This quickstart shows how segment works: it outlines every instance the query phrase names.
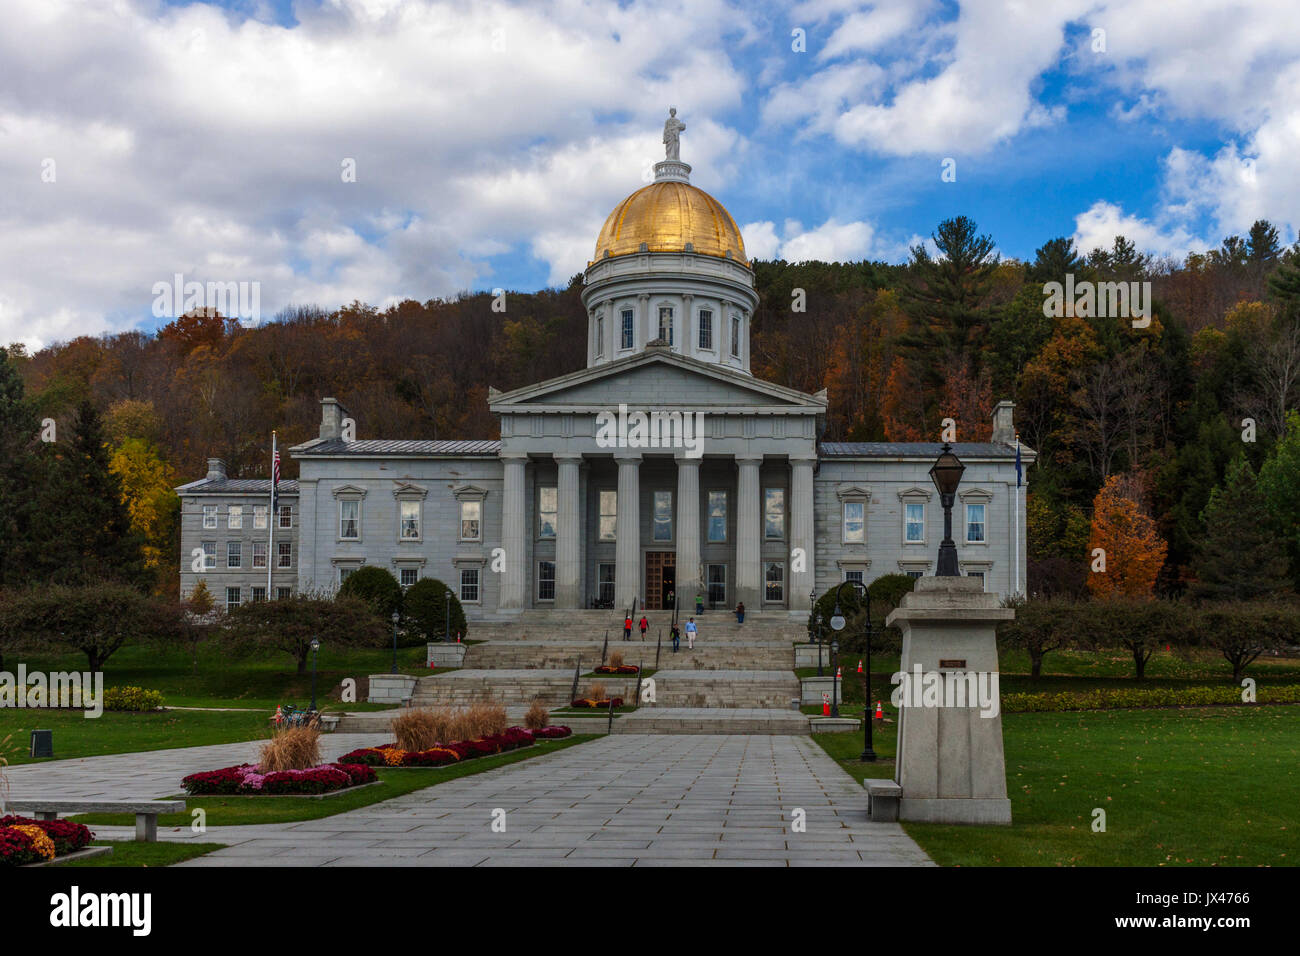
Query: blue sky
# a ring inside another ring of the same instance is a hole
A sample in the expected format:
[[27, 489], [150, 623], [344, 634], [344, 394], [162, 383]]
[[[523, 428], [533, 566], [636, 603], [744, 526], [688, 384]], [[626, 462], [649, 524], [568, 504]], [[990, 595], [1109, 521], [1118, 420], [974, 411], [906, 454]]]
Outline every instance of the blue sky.
[[[189, 3], [148, 0], [50, 0], [9, 9], [0, 39], [0, 246], [0, 339], [34, 344], [161, 323], [152, 310], [156, 282], [257, 282], [263, 319], [291, 302], [335, 306], [358, 299], [378, 305], [499, 287], [528, 290], [562, 282], [585, 265], [602, 220], [662, 153], [660, 134], [669, 104], [687, 124], [681, 147], [696, 182], [730, 208], [754, 257], [902, 260], [944, 217], [972, 215], [1005, 256], [1026, 257], [1052, 236], [1073, 236], [1086, 251], [1125, 233], [1146, 251], [1179, 259], [1267, 217], [1293, 242], [1300, 216], [1300, 21], [1282, 0], [1183, 0], [1173, 18], [1166, 0], [989, 0], [982, 2], [813, 0], [780, 6], [707, 0], [648, 3], [355, 0]], [[956, 182], [941, 181], [944, 159], [955, 161]]]

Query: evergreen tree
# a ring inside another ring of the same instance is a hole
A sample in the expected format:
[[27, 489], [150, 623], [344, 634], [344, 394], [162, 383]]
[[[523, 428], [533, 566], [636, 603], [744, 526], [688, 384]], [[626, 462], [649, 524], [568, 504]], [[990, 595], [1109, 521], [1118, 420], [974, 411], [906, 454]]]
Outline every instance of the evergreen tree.
[[1050, 240], [1037, 250], [1034, 262], [1026, 267], [1026, 278], [1029, 283], [1040, 284], [1054, 281], [1063, 282], [1066, 274], [1073, 274], [1078, 278], [1086, 264], [1076, 251], [1073, 240], [1066, 237], [1060, 237]]
[[1202, 515], [1207, 534], [1198, 551], [1195, 564], [1197, 580], [1192, 590], [1197, 598], [1243, 600], [1274, 595], [1288, 589], [1288, 561], [1284, 541], [1278, 533], [1253, 469], [1240, 452], [1228, 467], [1223, 484], [1213, 490]]
[[37, 474], [40, 464], [35, 448], [39, 440], [40, 420], [24, 394], [24, 384], [8, 350], [0, 348], [0, 587], [24, 583], [27, 570], [24, 560], [30, 549], [31, 537], [30, 523], [35, 507], [35, 491], [39, 487]]
[[1287, 543], [1293, 580], [1300, 580], [1300, 495], [1296, 494], [1300, 486], [1300, 414], [1292, 410], [1287, 416], [1287, 425], [1285, 433], [1259, 471], [1258, 486], [1279, 533]]

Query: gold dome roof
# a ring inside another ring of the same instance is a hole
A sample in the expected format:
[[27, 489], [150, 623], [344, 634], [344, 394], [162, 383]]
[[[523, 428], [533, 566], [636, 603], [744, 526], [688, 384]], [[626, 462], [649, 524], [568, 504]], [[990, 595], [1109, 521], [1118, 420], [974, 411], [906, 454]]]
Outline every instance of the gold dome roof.
[[684, 252], [689, 242], [695, 253], [725, 258], [729, 250], [732, 260], [748, 265], [740, 232], [728, 211], [713, 197], [688, 183], [670, 180], [653, 182], [631, 194], [610, 213], [598, 237], [595, 249], [595, 260], [637, 253], [644, 242], [650, 252]]

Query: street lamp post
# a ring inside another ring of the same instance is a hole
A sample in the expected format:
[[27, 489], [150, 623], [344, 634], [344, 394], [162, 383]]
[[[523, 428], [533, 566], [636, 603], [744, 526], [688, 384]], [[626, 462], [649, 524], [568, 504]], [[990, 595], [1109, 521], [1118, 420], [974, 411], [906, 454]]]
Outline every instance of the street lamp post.
[[[877, 757], [872, 746], [872, 712], [870, 704], [871, 656], [872, 623], [871, 616], [870, 595], [865, 585], [857, 581], [843, 581], [837, 590], [835, 608], [830, 625], [838, 632], [845, 627], [846, 621], [841, 610], [840, 596], [845, 586], [861, 590], [864, 603], [865, 617], [864, 632], [866, 647], [866, 672], [864, 676], [864, 749], [860, 757], [861, 761], [875, 761]], [[837, 708], [833, 710], [833, 716], [838, 716]], [[833, 693], [837, 687], [833, 682]], [[833, 648], [837, 649], [837, 645], [833, 643]]]
[[310, 647], [313, 653], [312, 662], [312, 694], [310, 707], [310, 711], [314, 713], [317, 709], [317, 659], [320, 646], [320, 642], [318, 638], [314, 638], [311, 642]]
[[944, 512], [944, 537], [938, 552], [936, 576], [959, 576], [958, 556], [952, 536], [952, 511], [956, 493], [965, 467], [953, 452], [949, 443], [945, 442], [938, 458], [928, 473], [939, 493]]
[[398, 626], [400, 619], [400, 613], [395, 609], [391, 617], [393, 625], [393, 648], [391, 672], [394, 675], [398, 673], [397, 662], [398, 631]]
[[450, 604], [455, 594], [448, 588], [445, 593], [445, 615], [444, 638], [450, 643]]

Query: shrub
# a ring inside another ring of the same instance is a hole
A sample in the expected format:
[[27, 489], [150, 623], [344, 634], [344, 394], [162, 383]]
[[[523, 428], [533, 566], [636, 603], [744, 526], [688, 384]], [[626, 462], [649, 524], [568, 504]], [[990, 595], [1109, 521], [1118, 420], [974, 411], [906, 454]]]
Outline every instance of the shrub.
[[258, 766], [262, 773], [270, 773], [294, 770], [304, 770], [315, 767], [320, 763], [319, 746], [320, 729], [314, 725], [305, 727], [292, 727], [277, 730], [269, 741], [261, 748]]
[[339, 589], [338, 594], [342, 596], [350, 596], [364, 601], [383, 619], [390, 620], [393, 613], [400, 610], [403, 595], [399, 582], [388, 570], [377, 565], [365, 565], [349, 575]]
[[539, 730], [547, 727], [549, 723], [549, 710], [540, 700], [534, 700], [525, 715], [524, 720], [525, 727], [531, 730]]
[[[1210, 687], [1203, 686], [1186, 688], [1131, 688], [1052, 693], [1002, 694], [1002, 710], [1007, 713], [1100, 710], [1143, 707], [1190, 707], [1220, 705], [1244, 705], [1240, 688], [1226, 686]], [[1257, 701], [1262, 704], [1300, 703], [1300, 685], [1260, 686], [1257, 691]]]
[[442, 582], [433, 578], [423, 578], [407, 589], [403, 599], [404, 613], [413, 644], [446, 637], [451, 640], [458, 633], [464, 638], [468, 630], [463, 608], [453, 592], [450, 598], [450, 612], [448, 621], [447, 605], [449, 588]]
[[609, 655], [607, 665], [615, 669], [622, 667], [625, 661], [624, 656], [621, 651], [612, 651]]
[[533, 730], [532, 734], [535, 739], [553, 739], [566, 737], [571, 735], [572, 731], [569, 727], [560, 725], [561, 726], [550, 726]]
[[460, 722], [453, 723], [452, 739], [471, 739], [498, 735], [505, 732], [509, 724], [505, 708], [496, 704], [477, 704], [465, 709], [460, 716]]
[[137, 686], [107, 688], [104, 692], [103, 706], [105, 710], [139, 712], [159, 710], [164, 706], [164, 698], [161, 692], [153, 690], [146, 690]]
[[603, 682], [595, 681], [588, 688], [587, 696], [592, 699], [599, 700], [607, 699], [607, 692], [606, 687]]

